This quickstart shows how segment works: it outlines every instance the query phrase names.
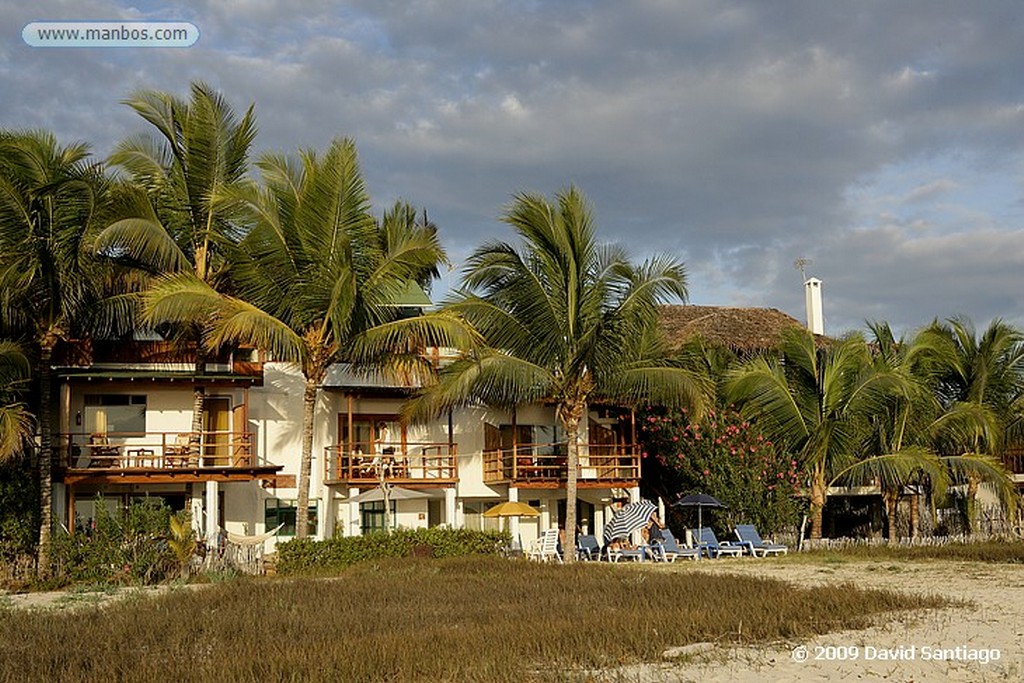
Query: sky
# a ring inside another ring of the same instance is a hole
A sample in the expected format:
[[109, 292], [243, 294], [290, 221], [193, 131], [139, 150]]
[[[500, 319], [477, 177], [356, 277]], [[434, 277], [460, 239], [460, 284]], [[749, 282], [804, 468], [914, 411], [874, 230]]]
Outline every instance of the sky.
[[[592, 203], [600, 239], [624, 245], [636, 261], [666, 253], [685, 262], [691, 304], [774, 307], [804, 320], [802, 273], [793, 263], [807, 258], [804, 274], [822, 279], [826, 333], [839, 334], [881, 319], [908, 333], [938, 317], [967, 316], [980, 328], [996, 317], [1024, 326], [1024, 5], [1016, 1], [971, 3], [919, 0], [883, 2], [656, 0], [581, 1], [425, 0], [125, 2], [106, 0], [0, 0], [0, 128], [49, 128], [64, 142], [86, 140], [101, 160], [121, 138], [147, 132], [147, 124], [120, 101], [137, 89], [165, 90], [185, 96], [193, 79], [213, 84], [239, 112], [254, 103], [259, 129], [256, 150], [322, 149], [335, 137], [354, 137], [377, 211], [400, 198], [427, 209], [455, 266], [435, 288], [435, 296], [457, 285], [463, 259], [487, 239], [515, 239], [499, 217], [516, 192], [554, 193], [576, 184]], [[190, 48], [30, 48], [21, 37], [27, 23], [46, 20], [174, 20], [194, 23], [202, 35]]]

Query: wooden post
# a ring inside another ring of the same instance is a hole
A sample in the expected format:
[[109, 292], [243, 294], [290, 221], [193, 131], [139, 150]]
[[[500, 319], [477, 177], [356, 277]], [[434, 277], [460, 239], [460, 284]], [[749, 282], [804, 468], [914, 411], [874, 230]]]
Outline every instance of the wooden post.
[[67, 487], [67, 509], [68, 521], [67, 526], [69, 534], [73, 536], [75, 531], [75, 499], [74, 486], [70, 483]]

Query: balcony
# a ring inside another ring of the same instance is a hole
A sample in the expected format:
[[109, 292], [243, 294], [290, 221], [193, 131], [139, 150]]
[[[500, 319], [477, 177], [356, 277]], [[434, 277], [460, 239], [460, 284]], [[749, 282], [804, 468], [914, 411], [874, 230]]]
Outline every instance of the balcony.
[[[546, 444], [518, 444], [512, 448], [484, 451], [484, 482], [490, 484], [506, 483], [517, 487], [536, 488], [564, 488], [567, 476], [567, 444], [562, 442]], [[640, 477], [640, 462], [639, 449], [634, 445], [580, 444], [580, 460], [577, 476], [578, 487], [587, 488], [600, 488], [612, 486], [632, 486]]]
[[[169, 372], [182, 371], [195, 374], [196, 348], [194, 344], [174, 343], [162, 341], [116, 340], [101, 340], [83, 339], [60, 344], [55, 351], [53, 362], [55, 366], [80, 371], [88, 370], [153, 371]], [[263, 366], [252, 348], [241, 348], [235, 350], [222, 352], [206, 359], [202, 373], [207, 376], [229, 376], [262, 378]]]
[[325, 449], [325, 483], [330, 484], [340, 484], [358, 487], [378, 484], [382, 475], [390, 483], [402, 486], [443, 486], [454, 485], [458, 480], [456, 449], [455, 444], [426, 442], [384, 443], [356, 443], [332, 446]]
[[1016, 481], [1024, 481], [1024, 447], [1018, 447], [1009, 448], [1003, 453], [1002, 460], [1004, 466]]
[[262, 475], [276, 474], [282, 467], [256, 462], [253, 434], [245, 432], [212, 431], [199, 433], [179, 432], [110, 433], [101, 436], [84, 433], [59, 434], [57, 450], [58, 466], [65, 483], [72, 484], [85, 481], [130, 483], [250, 480]]

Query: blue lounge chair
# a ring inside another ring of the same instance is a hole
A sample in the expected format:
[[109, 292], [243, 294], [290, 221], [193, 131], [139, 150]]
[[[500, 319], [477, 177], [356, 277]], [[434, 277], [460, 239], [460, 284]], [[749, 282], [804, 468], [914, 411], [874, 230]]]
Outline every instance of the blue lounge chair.
[[788, 553], [788, 547], [784, 545], [766, 542], [761, 537], [754, 525], [736, 525], [735, 532], [741, 546], [745, 548], [751, 555], [764, 557], [770, 554], [784, 554]]
[[601, 548], [595, 535], [582, 535], [577, 538], [577, 559], [588, 561], [598, 561], [601, 557]]
[[662, 531], [663, 539], [651, 545], [650, 547], [652, 558], [656, 561], [673, 562], [679, 557], [684, 557], [696, 560], [699, 555], [699, 550], [695, 548], [681, 548], [678, 544], [672, 532], [665, 527]]
[[704, 528], [691, 530], [693, 536], [697, 541], [698, 547], [710, 558], [718, 558], [724, 556], [739, 556], [743, 554], [743, 548], [738, 545], [732, 545], [728, 542], [719, 542], [713, 530], [708, 527], [702, 527]]

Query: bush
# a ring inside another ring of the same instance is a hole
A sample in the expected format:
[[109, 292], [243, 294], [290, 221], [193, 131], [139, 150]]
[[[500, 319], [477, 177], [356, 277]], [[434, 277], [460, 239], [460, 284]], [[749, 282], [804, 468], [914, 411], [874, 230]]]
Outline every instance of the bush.
[[53, 541], [53, 557], [55, 565], [55, 578], [64, 582], [154, 583], [163, 580], [178, 566], [173, 552], [167, 543], [171, 510], [162, 500], [146, 498], [132, 503], [111, 515], [100, 498], [96, 502], [96, 517], [92, 526], [73, 535], [62, 532], [55, 535]]
[[39, 532], [39, 513], [38, 482], [32, 471], [27, 458], [21, 458], [0, 466], [0, 563], [11, 561], [20, 556], [34, 554]]
[[382, 532], [350, 537], [338, 537], [322, 541], [307, 539], [296, 539], [277, 545], [277, 571], [282, 574], [313, 573], [330, 573], [362, 561], [393, 557], [417, 556], [452, 557], [471, 555], [492, 555], [511, 542], [507, 532], [479, 531], [434, 527], [426, 529], [399, 530], [389, 535]]
[[715, 496], [728, 506], [718, 517], [722, 524], [714, 525], [706, 514], [703, 522], [731, 538], [733, 526], [742, 523], [753, 523], [764, 534], [780, 531], [795, 523], [797, 509], [794, 498], [801, 482], [797, 463], [776, 447], [734, 408], [711, 410], [703, 422], [691, 424], [685, 410], [675, 412], [651, 407], [640, 415], [640, 438], [646, 455], [655, 457], [668, 481], [663, 483], [678, 492], [702, 492]]

